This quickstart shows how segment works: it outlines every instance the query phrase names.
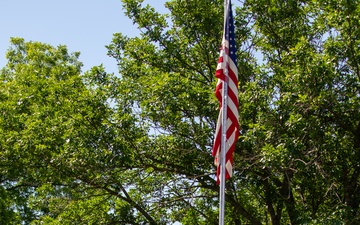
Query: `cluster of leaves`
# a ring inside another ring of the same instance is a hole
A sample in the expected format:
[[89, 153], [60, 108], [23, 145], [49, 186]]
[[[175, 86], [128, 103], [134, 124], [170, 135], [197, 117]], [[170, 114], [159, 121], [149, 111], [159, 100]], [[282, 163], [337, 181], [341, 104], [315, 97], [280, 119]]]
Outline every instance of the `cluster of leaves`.
[[[117, 33], [107, 47], [108, 54], [118, 62], [120, 77], [108, 74], [101, 65], [82, 74], [78, 53], [69, 54], [65, 46], [54, 47], [36, 42], [27, 42], [19, 38], [12, 39], [12, 46], [7, 54], [8, 64], [1, 70], [0, 97], [0, 223], [5, 224], [75, 224], [170, 224], [177, 221], [183, 224], [217, 224], [218, 188], [214, 180], [214, 166], [210, 151], [218, 112], [218, 104], [213, 93], [215, 85], [214, 74], [222, 32], [223, 0], [174, 0], [166, 2], [167, 14], [161, 14], [149, 5], [144, 6], [141, 0], [122, 0], [125, 13], [139, 28], [141, 35], [131, 38]], [[227, 182], [226, 205], [226, 224], [355, 224], [360, 222], [360, 155], [360, 5], [358, 1], [315, 0], [311, 1], [247, 0], [240, 3], [236, 2], [236, 34], [238, 49], [240, 119], [241, 132], [235, 153], [234, 177]]]

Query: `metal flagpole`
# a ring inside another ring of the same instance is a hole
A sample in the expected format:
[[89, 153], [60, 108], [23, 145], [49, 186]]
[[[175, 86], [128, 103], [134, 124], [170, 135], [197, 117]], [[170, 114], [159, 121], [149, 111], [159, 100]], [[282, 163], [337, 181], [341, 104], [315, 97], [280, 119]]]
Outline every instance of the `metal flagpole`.
[[[225, 42], [223, 47], [223, 51], [225, 51], [224, 57], [223, 59], [225, 63], [225, 72], [224, 70], [225, 77], [225, 81], [223, 81], [222, 107], [222, 136], [221, 140], [220, 163], [220, 185], [219, 202], [220, 206], [219, 213], [219, 225], [224, 225], [225, 209], [225, 186], [226, 180], [225, 182], [226, 166], [226, 143], [227, 139], [226, 135], [227, 127], [227, 118], [228, 84], [228, 55], [226, 52], [226, 36], [224, 39]], [[228, 0], [224, 0], [224, 36], [229, 33], [225, 31], [228, 29], [227, 12], [228, 14]]]

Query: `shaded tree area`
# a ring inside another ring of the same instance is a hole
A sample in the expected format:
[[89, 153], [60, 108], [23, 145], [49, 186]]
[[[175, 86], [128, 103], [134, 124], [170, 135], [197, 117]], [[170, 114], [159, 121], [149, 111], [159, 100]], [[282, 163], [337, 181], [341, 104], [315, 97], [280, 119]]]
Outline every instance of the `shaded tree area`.
[[[65, 45], [56, 47], [13, 37], [7, 56], [8, 63], [0, 72], [0, 224], [147, 224], [214, 224], [218, 224], [218, 187], [215, 183], [213, 159], [211, 149], [219, 106], [214, 95], [216, 81], [214, 76], [222, 33], [223, 0], [173, 0], [166, 3], [168, 14], [161, 14], [140, 0], [123, 0], [124, 11], [142, 33], [138, 36], [130, 38], [123, 34], [114, 34], [112, 42], [107, 46], [109, 56], [115, 59], [119, 68], [119, 76], [107, 73], [101, 65], [83, 73], [78, 53], [69, 53]], [[247, 0], [243, 2], [234, 1], [239, 75], [239, 104], [241, 132], [235, 152], [234, 176], [227, 182], [226, 203], [226, 224], [359, 224], [360, 184], [360, 51], [360, 5], [358, 0], [327, 1], [323, 0], [305, 1]]]

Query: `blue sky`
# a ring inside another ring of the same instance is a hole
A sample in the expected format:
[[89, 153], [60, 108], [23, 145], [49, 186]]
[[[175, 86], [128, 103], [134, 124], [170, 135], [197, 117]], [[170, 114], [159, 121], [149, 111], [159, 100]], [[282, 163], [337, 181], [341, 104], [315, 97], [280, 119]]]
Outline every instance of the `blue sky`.
[[[113, 72], [117, 73], [116, 65], [116, 61], [106, 55], [106, 49], [104, 46], [110, 44], [113, 33], [120, 32], [128, 36], [135, 36], [139, 34], [135, 25], [133, 25], [131, 20], [126, 17], [122, 8], [121, 0], [63, 0], [59, 1], [45, 0], [2, 0], [0, 10], [0, 69], [6, 64], [5, 54], [10, 45], [10, 37], [20, 37], [25, 39], [25, 41], [37, 41], [57, 46], [61, 44], [68, 46], [68, 52], [81, 51], [80, 61], [84, 63], [83, 72], [96, 65], [104, 64], [107, 72]], [[147, 2], [159, 10], [163, 10], [165, 0], [147, 0]]]

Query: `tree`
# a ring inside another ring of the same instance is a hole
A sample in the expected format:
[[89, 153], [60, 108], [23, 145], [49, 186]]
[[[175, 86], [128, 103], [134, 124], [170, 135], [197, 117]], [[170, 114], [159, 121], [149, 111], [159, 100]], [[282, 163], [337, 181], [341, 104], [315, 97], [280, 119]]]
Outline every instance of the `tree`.
[[[215, 86], [214, 74], [222, 33], [223, 1], [173, 0], [166, 3], [169, 14], [159, 14], [149, 5], [143, 5], [141, 0], [122, 0], [125, 12], [141, 31], [140, 37], [129, 38], [122, 34], [115, 34], [112, 42], [107, 46], [109, 55], [118, 61], [120, 77], [109, 74], [99, 65], [82, 74], [78, 53], [69, 54], [65, 46], [54, 47], [44, 44], [14, 38], [7, 56], [9, 63], [1, 72], [0, 111], [1, 154], [0, 159], [1, 195], [6, 197], [0, 204], [8, 218], [20, 218], [25, 223], [44, 224], [168, 224], [178, 221], [184, 224], [217, 224], [218, 187], [215, 183], [213, 160], [210, 152], [218, 111], [218, 104], [213, 93]], [[241, 132], [235, 153], [234, 177], [227, 183], [226, 204], [226, 224], [355, 224], [359, 222], [360, 189], [359, 184], [360, 117], [359, 14], [359, 1], [288, 1], [248, 0], [236, 5], [236, 26], [238, 49], [240, 120]]]
[[[2, 138], [1, 149], [1, 184], [8, 193], [20, 190], [17, 197], [26, 198], [20, 205], [15, 201], [16, 211], [23, 214], [22, 218], [24, 223], [29, 223], [35, 219], [48, 222], [55, 218], [59, 221], [63, 220], [68, 215], [82, 216], [76, 208], [83, 210], [87, 207], [94, 210], [96, 206], [106, 200], [107, 204], [103, 207], [97, 207], [96, 218], [75, 218], [81, 223], [101, 223], [110, 217], [108, 211], [112, 204], [111, 199], [113, 195], [118, 196], [117, 202], [123, 204], [132, 202], [128, 198], [121, 196], [115, 187], [110, 189], [111, 183], [124, 177], [120, 172], [131, 165], [132, 153], [127, 150], [140, 134], [141, 130], [133, 124], [135, 120], [126, 114], [127, 107], [112, 111], [109, 105], [110, 95], [110, 89], [106, 84], [110, 79], [101, 67], [95, 67], [84, 75], [80, 75], [81, 63], [77, 61], [78, 53], [68, 54], [66, 47], [62, 46], [55, 48], [48, 45], [35, 42], [26, 42], [22, 39], [12, 39], [12, 46], [7, 55], [9, 61], [1, 76], [1, 134]], [[121, 211], [127, 209], [127, 204], [122, 207], [116, 207]], [[87, 201], [83, 203], [77, 203], [85, 197]]]
[[[345, 1], [341, 2], [322, 1], [312, 2], [291, 2], [287, 3], [273, 2], [269, 3], [248, 1], [248, 5], [256, 19], [254, 23], [261, 39], [259, 48], [265, 55], [265, 70], [268, 81], [265, 88], [268, 104], [256, 113], [263, 114], [250, 130], [259, 132], [266, 142], [262, 144], [258, 138], [257, 149], [261, 149], [261, 160], [264, 164], [256, 171], [263, 179], [264, 195], [267, 206], [274, 209], [269, 212], [272, 220], [281, 222], [282, 213], [286, 213], [292, 224], [311, 223], [339, 223], [344, 220], [348, 223], [357, 223], [359, 214], [359, 206], [357, 153], [359, 149], [359, 67], [359, 49], [354, 44], [354, 39], [359, 35], [359, 24], [357, 18], [358, 2]], [[273, 199], [274, 194], [283, 196], [277, 200]], [[279, 209], [283, 207], [285, 211]]]

